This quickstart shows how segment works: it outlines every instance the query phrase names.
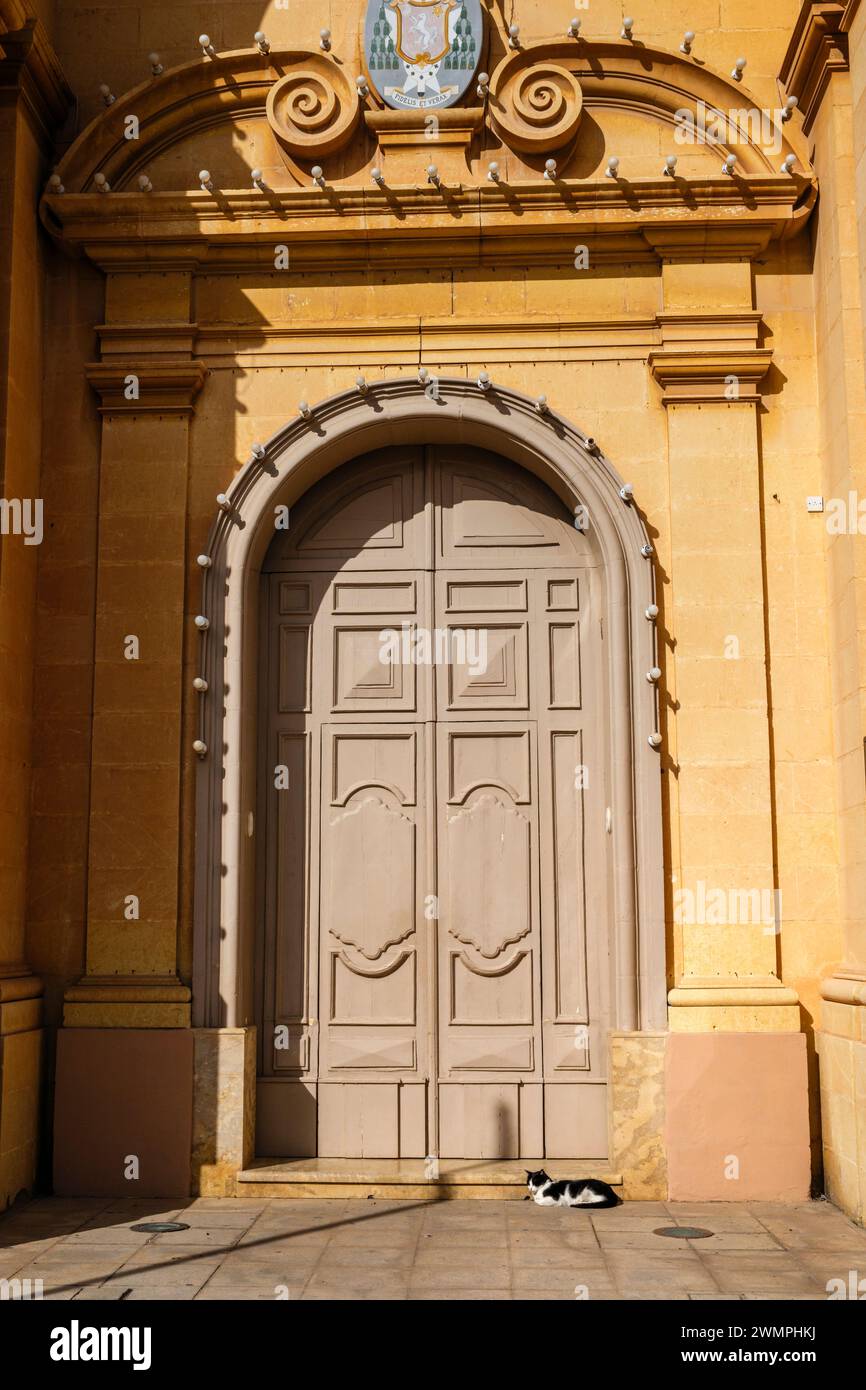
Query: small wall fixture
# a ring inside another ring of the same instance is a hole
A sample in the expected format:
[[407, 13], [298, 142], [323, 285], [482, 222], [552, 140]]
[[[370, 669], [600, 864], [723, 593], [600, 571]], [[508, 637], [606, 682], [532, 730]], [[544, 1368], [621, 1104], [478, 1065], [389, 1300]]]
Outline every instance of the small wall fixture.
[[509, 45], [512, 49], [516, 49], [520, 48], [520, 25], [515, 23], [509, 26]]
[[232, 509], [232, 504], [228, 496], [224, 493], [217, 494], [216, 501], [217, 505], [225, 512], [230, 512]]
[[366, 77], [362, 74], [356, 78], [356, 86], [358, 94], [360, 98], [366, 98], [369, 94], [369, 88]]
[[264, 179], [262, 169], [254, 168], [251, 172], [251, 180], [254, 186], [263, 191], [266, 191], [267, 185]]
[[730, 74], [733, 80], [740, 82], [742, 79], [742, 75], [747, 63], [746, 57], [738, 57], [735, 61], [735, 65]]
[[201, 190], [213, 193], [214, 187], [209, 170], [204, 169], [199, 171], [199, 181]]
[[364, 376], [361, 373], [356, 379], [356, 388], [362, 396], [366, 396], [369, 390], [369, 386]]
[[658, 618], [659, 612], [658, 606], [654, 604], [650, 604], [645, 611], [645, 616], [647, 620], [653, 622]]
[[204, 757], [207, 753], [207, 744], [201, 740], [195, 739], [192, 746], [195, 753], [200, 757]]
[[320, 32], [320, 46], [322, 50], [327, 52], [331, 50], [331, 31], [324, 27]]
[[677, 166], [677, 156], [673, 155], [668, 155], [665, 160], [665, 164], [662, 172], [663, 175], [672, 177], [675, 175]]
[[161, 62], [159, 53], [154, 52], [148, 55], [148, 60], [151, 67], [151, 72], [154, 77], [161, 75], [164, 71], [164, 67]]
[[557, 161], [552, 158], [546, 160], [544, 174], [545, 179], [552, 181], [556, 179], [557, 171]]
[[495, 183], [499, 183], [500, 181], [499, 163], [495, 161], [491, 161], [488, 166], [487, 179]]
[[632, 17], [624, 17], [620, 37], [625, 39], [632, 40], [634, 36], [633, 33], [634, 21]]
[[680, 46], [680, 52], [688, 56], [692, 51], [692, 47], [695, 37], [695, 31], [687, 30], [684, 35], [683, 40]]
[[581, 21], [579, 18], [575, 18], [570, 21], [566, 37], [577, 39], [580, 35]]
[[311, 168], [311, 176], [315, 184], [319, 186], [322, 190], [326, 187], [326, 183], [321, 166], [316, 165]]
[[380, 187], [384, 187], [385, 181], [382, 170], [378, 166], [371, 169], [371, 177], [376, 184]]
[[306, 401], [302, 400], [298, 407], [300, 415], [306, 420], [308, 420], [312, 418], [313, 413], [309, 405]]
[[489, 74], [483, 72], [478, 74], [477, 87], [477, 94], [480, 100], [486, 100], [489, 94]]
[[790, 96], [786, 98], [784, 107], [781, 113], [781, 121], [786, 124], [791, 118], [798, 105], [798, 98], [795, 96]]
[[196, 558], [196, 562], [198, 566], [204, 569], [210, 568], [212, 564], [212, 561], [210, 556], [206, 554], [199, 554]]
[[254, 40], [259, 51], [262, 55], [266, 55], [270, 53], [271, 46], [266, 34], [262, 31], [257, 31], [254, 35]]
[[651, 543], [645, 543], [641, 548], [640, 552], [643, 557], [648, 558], [654, 554], [654, 549]]
[[94, 175], [94, 182], [99, 193], [106, 194], [111, 191], [110, 185], [107, 180], [104, 174], [100, 172]]
[[793, 175], [796, 162], [796, 157], [792, 154], [788, 154], [780, 167], [780, 172]]
[[660, 680], [662, 674], [660, 668], [653, 666], [646, 674], [646, 679], [649, 683], [654, 684]]
[[480, 390], [486, 392], [490, 390], [491, 386], [491, 380], [489, 374], [485, 371], [481, 371], [477, 379], [477, 384]]
[[607, 167], [605, 173], [607, 178], [616, 179], [618, 176], [618, 171], [620, 162], [618, 156], [611, 156], [608, 161]]
[[59, 194], [65, 192], [65, 188], [60, 177], [57, 173], [53, 173], [47, 180], [47, 192], [54, 194]]
[[109, 86], [103, 83], [99, 87], [99, 93], [103, 102], [106, 107], [110, 107], [116, 101], [116, 97], [111, 91]]
[[736, 162], [735, 156], [729, 154], [725, 159], [722, 166], [722, 173], [731, 177], [734, 173]]
[[426, 386], [429, 382], [430, 378], [429, 370], [425, 367], [421, 366], [418, 371], [417, 377], [418, 381], [422, 386]]
[[544, 415], [549, 414], [549, 407], [546, 395], [541, 394], [535, 401], [535, 407], [538, 413]]
[[200, 632], [206, 632], [210, 627], [209, 621], [204, 615], [199, 615], [194, 618], [195, 625]]
[[206, 693], [208, 689], [208, 683], [203, 677], [196, 677], [193, 681], [193, 688], [199, 693]]
[[143, 174], [138, 177], [137, 184], [140, 191], [144, 193], [149, 193], [153, 191], [153, 186], [151, 181], [146, 174]]
[[648, 742], [652, 748], [657, 749], [661, 746], [663, 740], [661, 735], [656, 730], [648, 736]]
[[437, 167], [431, 164], [426, 171], [428, 183], [437, 187], [441, 186], [441, 179]]
[[620, 489], [620, 496], [624, 502], [632, 502], [634, 493], [632, 483], [625, 483]]
[[251, 452], [253, 459], [260, 461], [264, 459], [266, 455], [266, 448], [259, 442], [254, 442], [251, 447]]
[[210, 37], [206, 34], [199, 35], [199, 42], [203, 55], [210, 58], [216, 58], [216, 52], [211, 42]]

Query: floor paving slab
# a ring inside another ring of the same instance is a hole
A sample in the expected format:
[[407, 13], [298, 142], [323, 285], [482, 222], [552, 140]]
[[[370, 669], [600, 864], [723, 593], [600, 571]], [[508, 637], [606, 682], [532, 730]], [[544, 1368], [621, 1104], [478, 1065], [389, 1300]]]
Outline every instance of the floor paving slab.
[[[433, 1201], [166, 1199], [155, 1201], [134, 1198], [87, 1201], [40, 1199], [0, 1217], [0, 1279], [42, 1278], [45, 1298], [106, 1301], [121, 1299], [245, 1300], [386, 1300], [555, 1301], [591, 1299], [826, 1300], [829, 1279], [866, 1278], [866, 1233], [829, 1204], [629, 1203], [594, 1213], [505, 1201]], [[654, 1233], [668, 1225], [700, 1225], [714, 1233], [706, 1240], [672, 1241]], [[144, 1220], [177, 1219], [187, 1223], [188, 1231], [155, 1235], [132, 1232], [131, 1226]]]

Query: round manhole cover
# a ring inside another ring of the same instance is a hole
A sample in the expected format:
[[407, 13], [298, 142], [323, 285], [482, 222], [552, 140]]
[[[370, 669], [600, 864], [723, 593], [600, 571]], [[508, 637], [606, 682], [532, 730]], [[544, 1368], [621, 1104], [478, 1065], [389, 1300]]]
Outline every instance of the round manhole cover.
[[657, 1228], [653, 1233], [659, 1236], [678, 1239], [701, 1239], [711, 1237], [714, 1233], [707, 1229], [685, 1226]]
[[188, 1224], [176, 1222], [162, 1222], [156, 1221], [136, 1224], [131, 1227], [133, 1231], [152, 1234], [159, 1233], [166, 1233], [182, 1231], [190, 1229]]

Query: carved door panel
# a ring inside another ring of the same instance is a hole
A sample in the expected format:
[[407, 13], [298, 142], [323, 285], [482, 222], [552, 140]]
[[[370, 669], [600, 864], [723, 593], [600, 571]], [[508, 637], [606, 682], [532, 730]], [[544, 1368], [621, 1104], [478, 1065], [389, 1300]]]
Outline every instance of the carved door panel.
[[600, 1157], [607, 1154], [605, 1062], [608, 1003], [608, 842], [604, 829], [608, 793], [601, 572], [563, 505], [531, 475], [479, 451], [394, 449], [345, 467], [305, 496], [269, 553], [267, 778], [283, 766], [288, 789], [266, 791], [265, 925], [259, 960], [262, 1032], [259, 1152], [329, 1157]]
[[435, 617], [449, 632], [452, 661], [436, 670], [438, 787], [440, 1152], [446, 1157], [601, 1157], [607, 1154], [606, 1064], [608, 979], [605, 817], [607, 798], [600, 576], [594, 569], [584, 540], [551, 493], [501, 459], [489, 467], [484, 457], [441, 460], [437, 480]]
[[[264, 941], [259, 960], [262, 1028], [258, 1151], [299, 1156], [373, 1157], [424, 1156], [430, 1031], [425, 1009], [428, 972], [424, 892], [429, 875], [427, 749], [432, 679], [430, 669], [405, 660], [416, 630], [431, 623], [429, 516], [424, 495], [422, 450], [404, 448], [368, 458], [363, 469], [344, 468], [316, 487], [292, 510], [289, 528], [271, 544], [265, 567], [270, 573], [269, 690], [270, 721], [265, 786], [268, 833]], [[273, 768], [286, 765], [285, 786], [273, 786]]]

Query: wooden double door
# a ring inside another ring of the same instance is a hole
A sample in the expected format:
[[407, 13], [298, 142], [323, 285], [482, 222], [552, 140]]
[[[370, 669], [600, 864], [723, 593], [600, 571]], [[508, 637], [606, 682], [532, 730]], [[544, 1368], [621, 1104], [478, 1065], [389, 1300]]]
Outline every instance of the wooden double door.
[[606, 1053], [609, 989], [609, 835], [603, 576], [591, 545], [563, 504], [537, 478], [498, 457], [468, 448], [391, 448], [348, 464], [309, 491], [271, 545], [264, 568], [261, 770], [260, 933], [258, 957], [261, 1153], [331, 1157], [604, 1157], [607, 1153]]

